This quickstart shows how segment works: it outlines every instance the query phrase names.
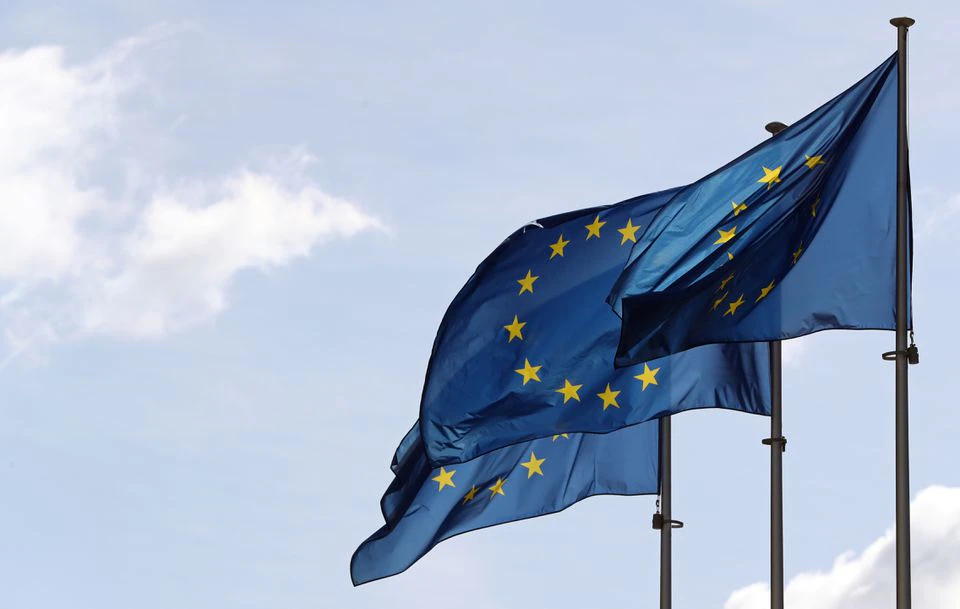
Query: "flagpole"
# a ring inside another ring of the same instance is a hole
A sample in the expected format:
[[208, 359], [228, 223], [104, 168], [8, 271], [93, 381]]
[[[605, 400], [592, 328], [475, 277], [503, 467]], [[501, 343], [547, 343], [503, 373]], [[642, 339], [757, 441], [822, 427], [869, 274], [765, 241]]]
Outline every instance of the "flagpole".
[[671, 420], [670, 416], [660, 417], [660, 493], [658, 513], [654, 517], [654, 528], [659, 528], [660, 532], [660, 609], [671, 609], [672, 605], [672, 532], [673, 524], [672, 517]]
[[[771, 379], [771, 415], [770, 420], [771, 428], [770, 437], [763, 440], [763, 444], [769, 445], [771, 450], [770, 478], [770, 609], [784, 609], [783, 528], [782, 456], [786, 445], [786, 439], [782, 435], [782, 343], [778, 340], [769, 342]], [[774, 137], [788, 126], [778, 121], [766, 124], [765, 129]]]
[[896, 349], [895, 353], [896, 371], [895, 375], [896, 467], [896, 609], [911, 609], [910, 512], [908, 405], [908, 363], [916, 363], [918, 359], [916, 347], [908, 342], [908, 313], [907, 309], [908, 289], [908, 191], [909, 187], [907, 129], [907, 31], [915, 22], [914, 18], [900, 17], [889, 20], [897, 29], [898, 104], [897, 117], [897, 185], [896, 280]]
[[671, 419], [668, 415], [659, 419], [660, 471], [660, 494], [657, 504], [657, 511], [653, 517], [653, 528], [660, 530], [661, 547], [660, 552], [660, 609], [671, 609], [672, 605], [672, 528], [683, 528], [683, 522], [672, 519], [672, 480], [671, 457]]

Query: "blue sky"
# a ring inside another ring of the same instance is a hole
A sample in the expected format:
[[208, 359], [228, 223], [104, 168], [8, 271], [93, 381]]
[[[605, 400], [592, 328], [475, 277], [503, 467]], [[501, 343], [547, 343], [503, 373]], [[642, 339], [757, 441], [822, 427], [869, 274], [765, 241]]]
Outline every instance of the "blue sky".
[[[960, 8], [949, 2], [741, 2], [640, 4], [486, 3], [481, 7], [396, 4], [288, 3], [280, 6], [211, 2], [82, 2], [63, 4], [7, 1], [0, 12], [0, 251], [0, 318], [4, 327], [0, 381], [0, 607], [156, 608], [551, 607], [655, 606], [658, 540], [649, 526], [654, 498], [595, 497], [555, 516], [485, 530], [445, 542], [404, 575], [353, 589], [346, 568], [354, 547], [381, 525], [378, 500], [389, 481], [392, 450], [415, 418], [429, 350], [443, 311], [479, 261], [515, 228], [534, 218], [691, 182], [762, 140], [768, 120], [794, 121], [867, 73], [895, 49], [895, 33], [886, 20], [906, 12], [918, 20], [911, 37], [911, 156], [916, 216], [915, 315], [922, 365], [911, 369], [912, 486], [923, 521], [915, 524], [916, 606], [946, 608], [960, 599], [960, 484], [954, 391], [955, 234], [960, 230], [960, 186], [955, 175]], [[793, 607], [891, 607], [888, 529], [893, 521], [893, 369], [878, 356], [893, 346], [892, 334], [836, 331], [794, 341], [785, 346], [785, 463], [786, 567]], [[688, 525], [675, 536], [675, 607], [760, 608], [767, 572], [768, 421], [726, 412], [694, 412], [674, 419], [675, 514]]]

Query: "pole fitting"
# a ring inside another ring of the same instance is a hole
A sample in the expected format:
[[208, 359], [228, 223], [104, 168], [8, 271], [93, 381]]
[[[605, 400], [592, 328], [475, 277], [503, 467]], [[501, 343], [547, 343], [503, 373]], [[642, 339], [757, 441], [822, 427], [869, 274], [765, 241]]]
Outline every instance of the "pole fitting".
[[772, 135], [776, 135], [788, 127], [787, 125], [781, 122], [777, 121], [773, 121], [765, 125], [764, 129]]
[[899, 350], [889, 351], [882, 354], [882, 359], [886, 361], [896, 361], [898, 355], [902, 354], [906, 355], [908, 363], [912, 365], [915, 365], [919, 363], [919, 353], [917, 345], [912, 343], [906, 350]]
[[779, 444], [781, 448], [781, 452], [785, 452], [786, 448], [787, 440], [788, 439], [784, 436], [775, 437], [762, 439], [762, 444], [771, 446], [775, 444]]
[[653, 516], [652, 528], [656, 530], [660, 530], [664, 528], [665, 525], [669, 525], [669, 528], [683, 528], [684, 524], [682, 521], [664, 519], [663, 515], [659, 512], [656, 512]]
[[908, 28], [915, 24], [915, 19], [908, 17], [899, 17], [890, 19], [890, 23], [894, 26], [898, 28]]

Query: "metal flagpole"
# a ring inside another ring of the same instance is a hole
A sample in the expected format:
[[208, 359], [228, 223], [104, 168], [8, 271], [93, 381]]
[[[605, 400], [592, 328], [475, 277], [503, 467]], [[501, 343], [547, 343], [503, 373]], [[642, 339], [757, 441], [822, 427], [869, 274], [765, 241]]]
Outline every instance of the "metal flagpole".
[[660, 435], [660, 496], [658, 500], [658, 509], [653, 518], [653, 528], [660, 530], [661, 547], [660, 552], [660, 609], [671, 609], [672, 605], [672, 528], [682, 528], [683, 522], [672, 520], [672, 507], [671, 486], [672, 482], [671, 459], [671, 419], [668, 415], [660, 419], [659, 427]]
[[671, 421], [669, 416], [660, 418], [661, 476], [661, 489], [660, 506], [662, 518], [660, 529], [661, 553], [660, 596], [660, 609], [670, 609], [672, 605], [672, 506], [671, 435]]
[[[770, 609], [784, 609], [783, 522], [782, 456], [786, 446], [786, 438], [782, 436], [782, 344], [779, 340], [769, 342], [770, 354], [771, 386], [771, 430], [770, 437], [763, 440], [763, 444], [769, 445], [771, 449], [770, 483]], [[782, 122], [771, 122], [764, 127], [773, 137], [788, 127]]]
[[910, 505], [908, 429], [908, 363], [918, 363], [917, 347], [912, 342], [908, 347], [908, 313], [907, 309], [908, 285], [908, 235], [909, 225], [907, 200], [909, 185], [907, 131], [907, 30], [916, 22], [907, 16], [889, 20], [897, 28], [898, 40], [897, 51], [898, 61], [897, 160], [897, 197], [896, 268], [896, 352], [884, 354], [884, 359], [896, 359], [895, 385], [896, 457], [896, 584], [897, 609], [911, 609], [910, 521]]

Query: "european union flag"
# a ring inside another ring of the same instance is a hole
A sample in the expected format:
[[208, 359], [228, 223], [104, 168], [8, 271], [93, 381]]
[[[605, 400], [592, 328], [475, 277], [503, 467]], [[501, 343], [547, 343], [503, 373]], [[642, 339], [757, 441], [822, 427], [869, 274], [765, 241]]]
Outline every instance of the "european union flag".
[[380, 502], [386, 524], [359, 547], [351, 560], [351, 576], [355, 586], [403, 572], [439, 542], [462, 533], [495, 525], [557, 512], [589, 496], [604, 494], [627, 495], [653, 494], [658, 492], [658, 422], [650, 422], [607, 434], [562, 434], [504, 448], [452, 467], [433, 468], [429, 463], [416, 426], [407, 434], [396, 454], [392, 468], [396, 476]]
[[598, 207], [542, 219], [524, 226], [501, 244], [480, 266], [449, 307], [438, 331], [428, 368], [420, 409], [421, 432], [428, 459], [435, 465], [462, 462], [504, 446], [553, 434], [572, 432], [608, 432], [666, 414], [694, 408], [724, 407], [762, 414], [769, 413], [769, 364], [766, 344], [708, 346], [668, 359], [650, 359], [630, 369], [614, 370], [613, 361], [621, 322], [605, 301], [643, 227], [679, 192], [675, 189], [631, 199], [617, 205]]
[[623, 320], [616, 365], [629, 366], [708, 343], [773, 340], [794, 337], [826, 329], [895, 329], [895, 265], [897, 118], [897, 63], [894, 55], [854, 86], [782, 132], [712, 174], [673, 193], [635, 245], [628, 261], [609, 298]]

